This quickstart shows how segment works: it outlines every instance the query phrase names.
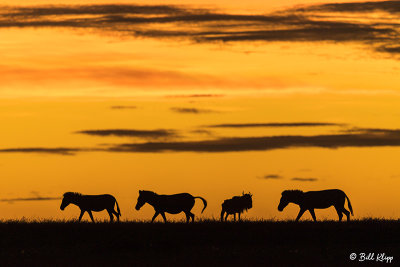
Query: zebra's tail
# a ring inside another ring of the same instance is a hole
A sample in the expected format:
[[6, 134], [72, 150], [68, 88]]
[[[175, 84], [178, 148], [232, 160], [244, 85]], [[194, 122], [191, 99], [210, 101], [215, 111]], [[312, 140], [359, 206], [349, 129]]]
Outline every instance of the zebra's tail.
[[203, 213], [203, 212], [207, 206], [207, 201], [203, 198], [199, 196], [195, 197], [194, 198], [194, 199], [198, 198], [202, 200], [204, 205], [204, 206], [201, 213]]
[[346, 200], [347, 198], [348, 206], [348, 207], [352, 215], [353, 216], [354, 216], [353, 211], [350, 200], [346, 194], [345, 193]]
[[117, 200], [115, 200], [116, 205], [117, 207], [117, 211], [120, 217], [121, 215], [122, 217], [120, 210]]

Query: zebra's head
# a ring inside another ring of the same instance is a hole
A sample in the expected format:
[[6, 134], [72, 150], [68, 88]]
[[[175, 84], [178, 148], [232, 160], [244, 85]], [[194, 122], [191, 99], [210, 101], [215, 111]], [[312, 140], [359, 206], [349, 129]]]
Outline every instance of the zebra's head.
[[64, 210], [69, 204], [73, 203], [76, 198], [81, 195], [81, 194], [73, 192], [66, 192], [63, 196], [62, 202], [60, 208], [62, 210]]
[[286, 190], [282, 192], [282, 194], [278, 208], [279, 211], [283, 211], [284, 208], [291, 202], [297, 202], [297, 201], [301, 196], [303, 193], [302, 191], [298, 190]]
[[148, 191], [140, 190], [139, 191], [139, 195], [136, 206], [135, 207], [136, 210], [140, 210], [141, 207], [147, 202], [146, 197], [146, 192]]

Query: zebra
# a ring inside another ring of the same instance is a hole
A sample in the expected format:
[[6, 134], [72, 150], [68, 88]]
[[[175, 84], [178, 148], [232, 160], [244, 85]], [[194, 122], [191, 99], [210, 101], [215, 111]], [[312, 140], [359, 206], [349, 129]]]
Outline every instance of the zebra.
[[[108, 194], [98, 195], [84, 195], [80, 193], [74, 192], [66, 192], [63, 196], [62, 202], [60, 208], [63, 211], [69, 204], [73, 204], [79, 207], [81, 211], [79, 218], [79, 222], [80, 222], [85, 212], [87, 212], [94, 223], [94, 219], [91, 211], [95, 211], [97, 212], [106, 209], [110, 217], [110, 222], [113, 222], [113, 214], [115, 215], [118, 222], [121, 215], [119, 206], [117, 201], [114, 196]], [[114, 210], [115, 203], [117, 207], [117, 211]]]
[[296, 204], [300, 206], [300, 210], [296, 219], [297, 222], [306, 210], [308, 210], [312, 216], [313, 220], [316, 221], [314, 209], [324, 209], [329, 207], [334, 206], [336, 210], [339, 217], [339, 221], [342, 221], [343, 213], [347, 216], [347, 221], [350, 221], [350, 212], [344, 208], [345, 201], [347, 198], [348, 206], [353, 216], [354, 216], [352, 207], [349, 199], [345, 193], [341, 190], [337, 189], [329, 189], [331, 190], [314, 191], [304, 192], [300, 190], [286, 190], [282, 192], [282, 196], [280, 202], [278, 206], [278, 210], [281, 211], [291, 202]]
[[207, 201], [203, 198], [198, 196], [194, 197], [188, 193], [183, 193], [171, 195], [160, 195], [156, 193], [151, 191], [139, 190], [139, 195], [135, 209], [138, 210], [146, 203], [149, 203], [154, 208], [155, 212], [154, 216], [152, 218], [151, 222], [153, 222], [160, 213], [163, 218], [165, 223], [167, 222], [165, 212], [172, 214], [177, 214], [183, 212], [186, 214], [187, 224], [192, 218], [192, 222], [194, 222], [194, 214], [190, 212], [195, 203], [195, 198], [200, 198], [203, 202], [204, 206], [202, 211], [203, 212], [207, 206]]

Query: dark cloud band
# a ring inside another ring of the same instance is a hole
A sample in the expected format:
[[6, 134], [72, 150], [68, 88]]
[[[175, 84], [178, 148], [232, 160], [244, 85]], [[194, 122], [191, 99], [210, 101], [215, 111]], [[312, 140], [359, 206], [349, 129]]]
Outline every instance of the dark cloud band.
[[232, 124], [222, 124], [210, 125], [206, 127], [215, 128], [251, 128], [256, 127], [254, 128], [261, 127], [309, 127], [330, 126], [343, 126], [343, 124], [332, 123], [316, 122], [296, 122], [292, 123], [252, 123]]
[[89, 135], [96, 136], [101, 136], [105, 137], [107, 136], [128, 137], [132, 137], [150, 139], [154, 139], [172, 137], [176, 137], [177, 135], [176, 131], [172, 130], [161, 129], [155, 130], [143, 130], [123, 129], [106, 129], [102, 130], [84, 130], [76, 132], [76, 133]]
[[[370, 47], [377, 52], [383, 52], [389, 54], [399, 54], [398, 44], [400, 38], [399, 33], [400, 1], [381, 1], [375, 2], [341, 3], [316, 5], [295, 9], [290, 9], [263, 15], [246, 15], [222, 13], [212, 9], [199, 9], [181, 6], [165, 5], [98, 5], [27, 7], [4, 7], [0, 13], [0, 27], [55, 27], [86, 28], [95, 29], [99, 31], [109, 31], [123, 35], [130, 35], [136, 37], [182, 39], [198, 42], [252, 42], [256, 41], [273, 42], [277, 41], [294, 42], [350, 42], [361, 43]], [[375, 12], [386, 12], [390, 14], [384, 21], [376, 16], [370, 16]], [[352, 13], [352, 21], [344, 19], [341, 13]]]

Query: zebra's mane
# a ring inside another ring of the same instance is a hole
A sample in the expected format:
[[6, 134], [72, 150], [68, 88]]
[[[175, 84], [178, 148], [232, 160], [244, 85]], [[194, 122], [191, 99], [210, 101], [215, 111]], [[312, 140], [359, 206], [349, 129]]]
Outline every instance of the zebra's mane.
[[146, 194], [157, 195], [158, 195], [158, 194], [152, 191], [145, 190], [141, 190], [139, 191]]
[[82, 195], [81, 193], [77, 192], [67, 192], [62, 196], [67, 197], [81, 197]]
[[304, 192], [300, 190], [286, 190], [282, 192], [282, 196], [298, 196], [303, 194]]

